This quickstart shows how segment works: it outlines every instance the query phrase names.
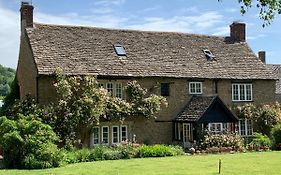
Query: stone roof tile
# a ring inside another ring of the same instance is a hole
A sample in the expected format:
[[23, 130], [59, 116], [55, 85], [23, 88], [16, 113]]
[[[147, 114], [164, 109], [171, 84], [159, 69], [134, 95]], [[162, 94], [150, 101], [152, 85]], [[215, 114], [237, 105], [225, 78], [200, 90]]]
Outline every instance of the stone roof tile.
[[[145, 77], [151, 77], [204, 78], [243, 79], [273, 79], [271, 73], [261, 61], [255, 55], [245, 42], [235, 43], [230, 43], [222, 37], [171, 32], [156, 32], [116, 29], [108, 29], [91, 27], [69, 26], [34, 24], [35, 27], [26, 29], [38, 71], [39, 74], [47, 75], [52, 74], [60, 66], [66, 74], [84, 74], [105, 76]], [[119, 43], [125, 48], [126, 56], [119, 57], [115, 52], [113, 45]], [[208, 61], [202, 49], [209, 49], [216, 57], [216, 61]]]

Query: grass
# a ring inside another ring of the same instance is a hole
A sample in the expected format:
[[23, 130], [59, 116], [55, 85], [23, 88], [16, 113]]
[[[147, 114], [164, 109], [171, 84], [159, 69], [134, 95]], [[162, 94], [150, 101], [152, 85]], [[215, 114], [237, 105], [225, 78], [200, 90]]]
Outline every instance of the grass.
[[31, 175], [149, 175], [214, 175], [218, 174], [218, 159], [222, 160], [222, 174], [225, 175], [275, 175], [280, 174], [281, 170], [280, 164], [281, 156], [281, 152], [257, 152], [253, 153], [227, 154], [192, 156], [167, 157], [163, 158], [149, 158], [125, 160], [103, 161], [74, 164], [60, 168], [41, 170], [0, 170], [0, 175], [22, 175], [26, 174]]

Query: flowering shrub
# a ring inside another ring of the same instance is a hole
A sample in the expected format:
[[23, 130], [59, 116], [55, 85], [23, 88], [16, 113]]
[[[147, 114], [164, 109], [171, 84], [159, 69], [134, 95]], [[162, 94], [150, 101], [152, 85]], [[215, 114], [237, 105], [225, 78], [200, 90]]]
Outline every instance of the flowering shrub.
[[281, 150], [281, 123], [280, 123], [274, 127], [271, 132], [271, 133], [273, 140], [273, 147], [274, 149]]
[[206, 134], [202, 143], [202, 148], [205, 149], [209, 149], [215, 147], [217, 148], [228, 147], [228, 148], [231, 147], [233, 151], [234, 150], [237, 151], [243, 148], [243, 139], [241, 136], [234, 134]]

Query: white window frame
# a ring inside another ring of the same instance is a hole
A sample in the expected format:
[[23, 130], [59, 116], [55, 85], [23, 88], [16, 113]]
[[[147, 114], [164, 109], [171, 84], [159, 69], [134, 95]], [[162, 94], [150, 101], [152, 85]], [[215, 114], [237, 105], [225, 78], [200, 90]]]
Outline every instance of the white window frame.
[[[115, 83], [114, 86], [114, 96], [118, 98], [122, 99], [123, 95], [123, 92], [122, 83]], [[119, 89], [119, 93], [118, 91]]]
[[[111, 96], [114, 96], [114, 83], [110, 82], [106, 83], [106, 89], [108, 92], [108, 94], [109, 92]], [[110, 88], [108, 87], [111, 86]]]
[[[110, 129], [109, 131], [109, 126], [102, 126], [101, 137], [101, 142], [104, 144], [109, 144], [109, 135]], [[107, 128], [107, 143], [105, 142], [104, 141], [104, 128]]]
[[[239, 133], [241, 136], [248, 137], [253, 135], [253, 120], [245, 119], [240, 119], [239, 122]], [[242, 130], [246, 133], [244, 134], [242, 134], [241, 131], [242, 131], [241, 128], [241, 122], [243, 122], [245, 128], [242, 128], [245, 130]], [[250, 128], [250, 130], [248, 129]], [[249, 126], [250, 124], [250, 127]]]
[[[253, 91], [252, 84], [250, 83], [233, 83], [232, 86], [232, 101], [236, 102], [245, 101], [253, 101]], [[238, 95], [238, 99], [235, 99], [234, 91], [234, 87], [237, 86]], [[243, 87], [243, 92], [241, 95], [241, 87]], [[241, 99], [243, 93], [244, 97], [244, 99]], [[250, 94], [247, 93], [248, 90], [250, 90]], [[247, 90], [247, 87], [249, 87], [251, 88]], [[247, 97], [250, 95], [250, 98]]]
[[[98, 126], [94, 126], [93, 128], [92, 137], [93, 141], [92, 139], [92, 145], [95, 145], [100, 144], [100, 127]], [[97, 131], [98, 135], [98, 138], [96, 138], [95, 138], [95, 134], [94, 129], [98, 129], [98, 133]], [[95, 141], [97, 139], [98, 141], [96, 144]]]
[[[213, 134], [218, 134], [223, 132], [223, 123], [209, 123], [208, 126], [208, 131], [212, 133]], [[220, 125], [220, 130], [218, 131], [211, 131], [211, 126], [214, 125], [215, 125], [215, 130], [217, 127], [217, 125]]]
[[[125, 141], [129, 138], [128, 137], [128, 129], [127, 125], [121, 125], [120, 128], [120, 142]], [[126, 136], [125, 134], [125, 140], [124, 139], [122, 133], [123, 135], [122, 128], [126, 128], [125, 129], [126, 134], [125, 132]]]
[[[112, 138], [111, 136], [112, 140], [111, 139], [113, 145], [114, 144], [120, 143], [120, 138], [119, 140], [120, 134], [120, 130], [119, 126], [115, 125], [111, 127], [111, 134]], [[117, 131], [116, 135], [117, 134], [117, 141], [118, 142], [114, 142], [114, 141], [115, 138], [114, 137], [114, 128], [117, 128], [116, 132]]]
[[[196, 95], [203, 94], [203, 83], [201, 82], [189, 82], [189, 94], [190, 94]], [[194, 90], [195, 88], [195, 92], [191, 92], [191, 86], [194, 85], [195, 86]], [[200, 92], [197, 92], [197, 85], [201, 86], [200, 87]]]

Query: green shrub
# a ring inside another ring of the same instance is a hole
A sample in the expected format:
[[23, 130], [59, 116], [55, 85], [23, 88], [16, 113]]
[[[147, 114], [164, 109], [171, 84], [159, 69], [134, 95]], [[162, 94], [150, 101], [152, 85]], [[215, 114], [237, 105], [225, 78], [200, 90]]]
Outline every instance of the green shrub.
[[105, 160], [115, 160], [122, 159], [122, 155], [121, 152], [117, 151], [119, 150], [113, 149], [108, 149], [108, 150], [104, 152], [104, 156]]
[[79, 163], [78, 159], [77, 158], [77, 152], [73, 150], [69, 151], [68, 149], [68, 151], [64, 149], [61, 149], [60, 153], [62, 156], [62, 161], [61, 159], [62, 164], [68, 164]]
[[271, 147], [272, 145], [272, 143], [270, 139], [267, 135], [264, 135], [260, 133], [254, 133], [253, 135], [253, 139], [251, 143], [250, 141], [250, 145], [254, 145], [253, 146], [256, 150], [260, 149], [264, 147]]
[[274, 149], [281, 150], [281, 123], [277, 124], [272, 130], [271, 133], [273, 140], [273, 147]]
[[180, 155], [184, 154], [184, 152], [182, 148], [177, 146], [158, 145], [151, 145], [153, 146], [144, 145], [139, 148], [139, 157], [143, 158], [144, 157], [158, 157], [173, 156]]
[[93, 160], [97, 161], [101, 160], [105, 160], [105, 152], [106, 152], [108, 148], [106, 146], [102, 145], [99, 145], [95, 147], [91, 152], [90, 159]]
[[117, 145], [117, 147], [115, 149], [119, 150], [117, 151], [120, 152], [122, 160], [123, 159], [129, 159], [137, 156], [138, 152], [138, 149], [133, 147], [134, 146], [126, 145]]
[[81, 149], [77, 151], [76, 150], [76, 154], [78, 162], [87, 162], [92, 161], [91, 158], [91, 150], [86, 148], [82, 149]]
[[3, 147], [5, 156], [4, 157], [4, 163], [7, 168], [46, 168], [55, 167], [59, 166], [60, 162], [60, 156], [59, 151], [57, 147], [54, 143], [57, 141], [57, 137], [50, 126], [41, 122], [41, 120], [37, 117], [32, 115], [26, 116], [22, 115], [18, 115], [17, 120], [11, 120], [4, 117], [0, 117], [0, 143]]
[[217, 148], [224, 147], [231, 147], [236, 151], [241, 150], [239, 149], [243, 148], [243, 139], [241, 136], [234, 134], [207, 134], [206, 136], [205, 134], [204, 140], [202, 143], [202, 148], [205, 149], [215, 147], [219, 147]]

